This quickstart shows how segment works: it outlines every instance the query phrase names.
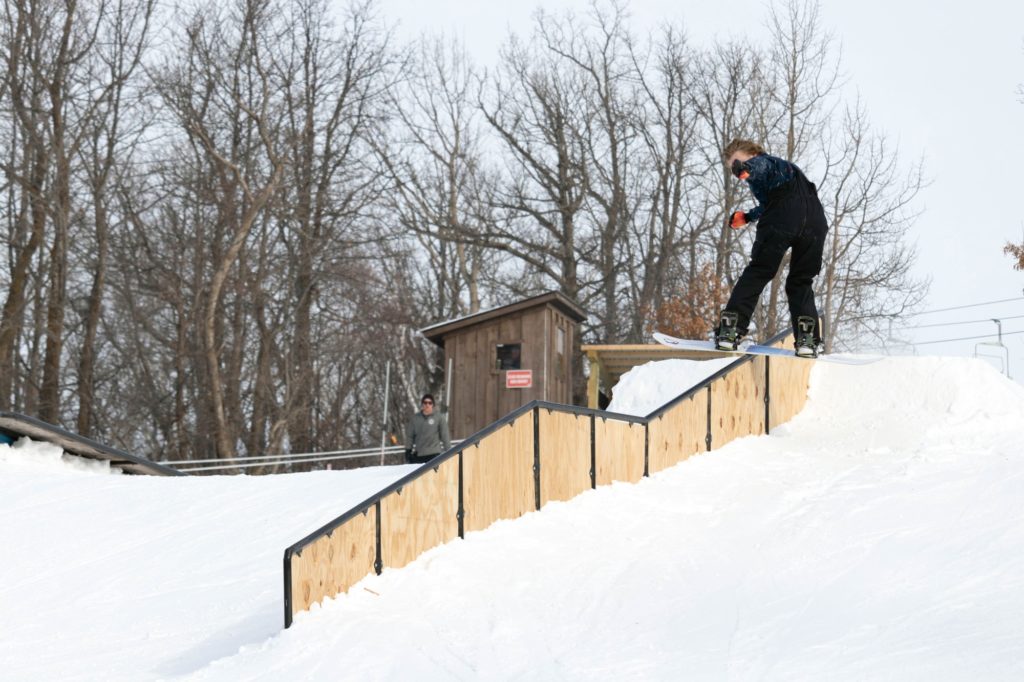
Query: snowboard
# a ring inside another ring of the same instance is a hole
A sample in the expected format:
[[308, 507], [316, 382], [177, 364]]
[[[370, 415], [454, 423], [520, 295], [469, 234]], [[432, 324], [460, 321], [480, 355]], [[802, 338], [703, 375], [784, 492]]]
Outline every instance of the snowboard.
[[796, 356], [795, 351], [791, 349], [753, 344], [745, 345], [741, 343], [740, 348], [733, 351], [719, 349], [713, 341], [709, 341], [682, 339], [654, 331], [653, 337], [659, 343], [666, 346], [682, 350], [701, 351], [739, 355], [756, 355], [797, 358], [804, 360], [814, 360], [849, 365], [863, 365], [875, 362], [880, 358], [868, 357], [843, 357], [824, 354], [820, 355], [816, 358]]

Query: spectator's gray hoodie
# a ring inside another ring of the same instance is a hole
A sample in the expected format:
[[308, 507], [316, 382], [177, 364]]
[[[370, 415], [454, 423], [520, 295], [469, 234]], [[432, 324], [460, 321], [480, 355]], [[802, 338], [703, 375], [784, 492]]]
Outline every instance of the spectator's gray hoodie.
[[420, 411], [415, 413], [408, 424], [405, 442], [405, 448], [415, 450], [415, 454], [420, 457], [437, 455], [451, 447], [446, 415], [435, 410], [428, 418]]

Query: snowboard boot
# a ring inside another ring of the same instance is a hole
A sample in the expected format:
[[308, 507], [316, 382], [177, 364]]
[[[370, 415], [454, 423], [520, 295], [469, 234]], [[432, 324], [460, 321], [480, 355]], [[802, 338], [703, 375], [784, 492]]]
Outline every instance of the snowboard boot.
[[803, 316], [797, 318], [797, 331], [795, 339], [795, 353], [797, 357], [814, 358], [818, 358], [818, 343], [815, 337], [815, 328], [816, 326], [814, 318]]
[[740, 340], [742, 336], [737, 327], [738, 319], [738, 314], [730, 311], [724, 311], [721, 315], [720, 323], [718, 327], [715, 331], [715, 344], [718, 349], [734, 351], [738, 349]]

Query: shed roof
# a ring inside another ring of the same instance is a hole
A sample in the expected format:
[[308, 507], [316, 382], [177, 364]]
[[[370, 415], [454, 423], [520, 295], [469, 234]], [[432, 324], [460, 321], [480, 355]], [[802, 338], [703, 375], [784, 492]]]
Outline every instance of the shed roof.
[[468, 327], [476, 325], [520, 311], [549, 304], [554, 306], [575, 322], [583, 322], [586, 318], [586, 312], [574, 302], [562, 293], [555, 291], [532, 297], [510, 304], [492, 308], [469, 315], [436, 324], [424, 328], [419, 331], [428, 339], [438, 345], [443, 345], [443, 338], [455, 331]]

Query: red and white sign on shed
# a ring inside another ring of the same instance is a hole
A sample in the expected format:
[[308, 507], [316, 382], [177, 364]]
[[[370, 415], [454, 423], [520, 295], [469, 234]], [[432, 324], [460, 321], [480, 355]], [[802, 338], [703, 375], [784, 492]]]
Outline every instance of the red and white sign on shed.
[[508, 370], [506, 373], [506, 388], [528, 388], [532, 387], [532, 370]]

